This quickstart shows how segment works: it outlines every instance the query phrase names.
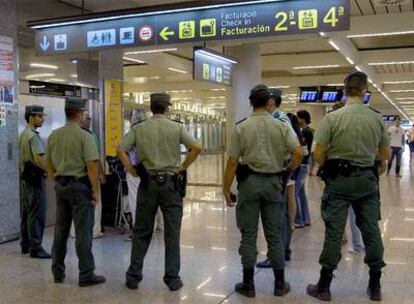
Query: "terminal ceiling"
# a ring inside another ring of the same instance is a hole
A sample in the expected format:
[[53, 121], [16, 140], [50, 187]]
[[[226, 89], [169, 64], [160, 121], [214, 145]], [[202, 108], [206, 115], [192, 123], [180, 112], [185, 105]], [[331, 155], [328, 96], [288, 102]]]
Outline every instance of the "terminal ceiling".
[[[355, 58], [354, 63], [367, 72], [379, 90], [372, 86], [370, 89], [373, 93], [372, 106], [386, 114], [399, 114], [389, 101], [393, 102], [408, 116], [414, 120], [414, 22], [414, 0], [407, 1], [402, 5], [379, 6], [376, 0], [352, 0], [351, 32], [337, 33], [323, 37], [319, 35], [295, 36], [260, 40], [253, 43], [260, 43], [262, 55], [262, 71], [263, 83], [273, 86], [283, 86], [287, 102], [293, 107], [300, 86], [340, 84], [348, 72], [355, 71], [355, 67], [345, 57]], [[172, 91], [173, 98], [194, 98], [195, 102], [214, 103], [224, 103], [230, 92], [216, 86], [192, 81], [192, 45], [176, 45], [177, 50], [158, 54], [126, 54], [125, 65], [125, 88], [127, 92]], [[40, 77], [40, 80], [77, 83], [76, 68], [69, 60], [75, 57], [97, 59], [96, 53], [40, 57], [34, 56], [33, 39], [33, 32], [25, 27], [27, 21], [74, 15], [80, 15], [82, 0], [18, 0], [19, 16], [19, 28], [20, 64], [21, 78], [25, 79], [31, 75], [48, 74], [53, 76]], [[85, 0], [84, 13], [123, 9], [184, 1], [140, 0]], [[57, 70], [30, 67], [33, 62], [58, 66]], [[222, 43], [209, 43], [207, 46], [221, 51], [223, 47]], [[225, 47], [232, 48], [251, 41], [226, 43]], [[186, 74], [173, 71], [167, 68], [173, 68], [187, 72]], [[138, 49], [125, 49], [124, 53], [136, 51]], [[146, 66], [129, 59], [144, 61]], [[378, 34], [369, 36], [358, 36], [364, 34]], [[389, 98], [388, 101], [380, 92]]]

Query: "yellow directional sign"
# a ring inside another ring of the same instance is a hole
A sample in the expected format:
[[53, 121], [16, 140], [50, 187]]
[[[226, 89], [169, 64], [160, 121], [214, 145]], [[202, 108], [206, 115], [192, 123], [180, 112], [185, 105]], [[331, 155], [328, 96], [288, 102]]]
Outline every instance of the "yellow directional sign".
[[173, 31], [169, 31], [169, 27], [164, 27], [160, 33], [159, 34], [161, 38], [165, 41], [168, 41], [169, 40], [169, 36], [171, 36], [175, 35], [175, 32]]

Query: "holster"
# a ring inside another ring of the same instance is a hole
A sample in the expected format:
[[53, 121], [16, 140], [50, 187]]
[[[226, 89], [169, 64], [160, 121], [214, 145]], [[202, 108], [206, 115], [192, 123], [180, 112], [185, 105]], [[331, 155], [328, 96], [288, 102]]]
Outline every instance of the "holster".
[[245, 180], [246, 180], [249, 175], [253, 173], [253, 172], [248, 165], [244, 165], [240, 163], [239, 163], [236, 170], [236, 179], [238, 183], [240, 183]]
[[321, 179], [325, 181], [329, 178], [335, 178], [339, 175], [345, 176], [346, 177], [350, 176], [354, 169], [350, 161], [346, 160], [338, 159], [333, 159], [331, 160], [327, 160], [319, 169], [317, 173], [317, 174]]
[[135, 168], [137, 173], [141, 180], [141, 184], [145, 189], [148, 185], [149, 178], [149, 174], [148, 172], [142, 163], [140, 163], [135, 166]]
[[175, 187], [176, 191], [178, 191], [181, 197], [183, 198], [186, 196], [187, 178], [187, 171], [183, 171], [178, 174], [174, 176]]
[[36, 188], [40, 188], [41, 186], [42, 178], [43, 178], [45, 173], [44, 173], [42, 169], [41, 169], [35, 165], [30, 161], [28, 161], [24, 163], [23, 171], [21, 175], [22, 180], [31, 186]]

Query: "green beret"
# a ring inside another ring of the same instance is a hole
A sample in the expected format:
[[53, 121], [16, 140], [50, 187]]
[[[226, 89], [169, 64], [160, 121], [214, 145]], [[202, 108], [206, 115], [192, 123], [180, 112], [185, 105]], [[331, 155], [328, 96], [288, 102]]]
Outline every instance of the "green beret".
[[257, 85], [251, 90], [250, 94], [250, 98], [266, 97], [270, 97], [271, 95], [269, 88], [266, 85], [260, 84], [258, 85]]
[[26, 106], [25, 111], [27, 114], [32, 115], [41, 115], [46, 116], [46, 114], [44, 112], [44, 107], [39, 105], [32, 105], [30, 106]]
[[86, 109], [86, 100], [82, 100], [78, 98], [71, 97], [67, 97], [65, 101], [65, 110], [80, 111], [85, 111]]
[[155, 94], [151, 94], [150, 97], [151, 104], [168, 105], [172, 105], [171, 101], [170, 103], [171, 98], [169, 94], [163, 93], [153, 93]]

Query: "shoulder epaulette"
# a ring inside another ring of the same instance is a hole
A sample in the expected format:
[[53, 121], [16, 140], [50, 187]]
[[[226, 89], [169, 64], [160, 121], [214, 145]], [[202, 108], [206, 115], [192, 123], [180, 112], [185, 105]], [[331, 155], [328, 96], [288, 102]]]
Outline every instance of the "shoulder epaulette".
[[247, 118], [245, 118], [241, 120], [237, 122], [236, 121], [236, 125], [241, 123], [245, 121]]
[[171, 119], [171, 121], [172, 121], [182, 124], [184, 123], [178, 120]]
[[139, 121], [132, 124], [131, 127], [132, 128], [136, 126], [145, 121], [147, 120], [145, 119], [140, 121]]
[[381, 112], [371, 107], [368, 107], [369, 109], [377, 113], [382, 114]]

